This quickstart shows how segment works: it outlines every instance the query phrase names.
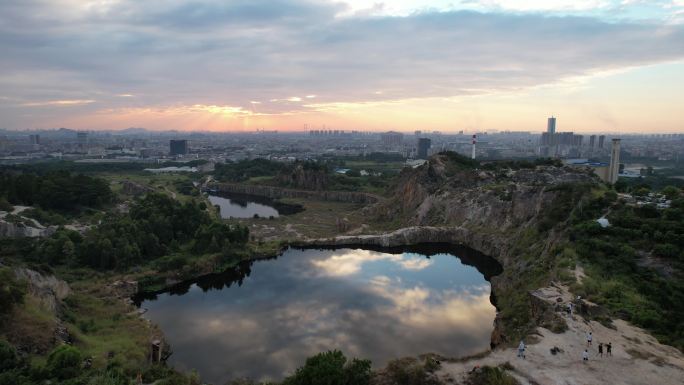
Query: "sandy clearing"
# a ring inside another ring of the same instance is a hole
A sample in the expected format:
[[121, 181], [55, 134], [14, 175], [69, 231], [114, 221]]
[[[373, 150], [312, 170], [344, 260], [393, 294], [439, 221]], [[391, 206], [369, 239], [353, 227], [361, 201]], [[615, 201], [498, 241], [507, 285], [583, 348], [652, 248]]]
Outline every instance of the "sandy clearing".
[[[625, 384], [630, 385], [684, 385], [684, 355], [675, 348], [658, 343], [656, 339], [641, 329], [620, 320], [613, 321], [615, 329], [609, 328], [593, 321], [589, 322], [577, 315], [562, 314], [570, 329], [558, 335], [544, 328], [538, 328], [537, 342], [530, 342], [527, 348], [526, 359], [517, 358], [517, 350], [513, 348], [495, 350], [485, 357], [459, 362], [443, 362], [439, 376], [448, 383], [460, 383], [465, 377], [466, 372], [477, 366], [489, 365], [496, 366], [508, 362], [514, 367], [513, 375], [520, 380], [522, 384], [605, 385]], [[554, 302], [559, 297], [566, 301], [571, 297], [566, 288], [555, 284], [555, 286], [538, 290], [535, 295], [549, 302]], [[613, 349], [612, 357], [598, 355], [598, 343], [612, 343]], [[586, 335], [590, 330], [593, 335], [593, 345], [588, 348], [590, 359], [585, 364], [582, 360], [582, 351], [587, 348]], [[559, 347], [563, 351], [553, 355], [550, 351], [554, 347]]]

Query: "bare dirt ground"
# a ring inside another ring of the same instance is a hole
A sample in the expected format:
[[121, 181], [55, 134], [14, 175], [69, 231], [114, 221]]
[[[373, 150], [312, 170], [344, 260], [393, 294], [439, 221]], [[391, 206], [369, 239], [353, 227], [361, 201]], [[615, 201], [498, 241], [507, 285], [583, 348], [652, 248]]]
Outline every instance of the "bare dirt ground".
[[290, 215], [283, 215], [274, 219], [262, 218], [245, 218], [228, 220], [249, 226], [250, 232], [256, 239], [265, 241], [282, 240], [299, 240], [307, 238], [324, 238], [343, 234], [362, 225], [364, 218], [360, 210], [364, 206], [360, 204], [302, 199], [283, 199], [282, 202], [300, 204], [304, 206], [304, 211]]
[[[614, 330], [594, 321], [587, 321], [579, 315], [562, 314], [570, 329], [563, 333], [555, 334], [545, 328], [539, 328], [536, 341], [527, 341], [526, 359], [517, 358], [517, 348], [498, 349], [483, 357], [457, 362], [443, 362], [438, 376], [447, 383], [462, 383], [466, 373], [477, 366], [496, 366], [509, 362], [514, 369], [508, 372], [518, 379], [521, 384], [604, 385], [680, 385], [684, 384], [684, 355], [675, 348], [658, 343], [656, 339], [641, 329], [620, 320], [613, 321]], [[566, 288], [559, 285], [538, 290], [535, 295], [551, 303], [555, 303], [558, 298], [562, 298], [564, 304], [571, 298]], [[606, 356], [606, 349], [601, 358], [598, 353], [598, 344], [612, 342], [612, 356]], [[593, 346], [587, 346], [586, 334], [591, 331], [593, 335]], [[589, 350], [589, 361], [583, 362], [582, 353], [585, 348]], [[554, 346], [563, 350], [554, 355], [550, 352]]]

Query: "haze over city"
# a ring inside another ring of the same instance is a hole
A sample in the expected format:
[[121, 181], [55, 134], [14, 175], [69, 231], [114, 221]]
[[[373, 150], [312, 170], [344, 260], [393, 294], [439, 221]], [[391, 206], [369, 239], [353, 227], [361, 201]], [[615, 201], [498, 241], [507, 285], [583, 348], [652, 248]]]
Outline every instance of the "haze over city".
[[392, 2], [287, 0], [202, 1], [66, 0], [4, 0], [0, 4], [0, 128], [17, 130], [65, 127], [78, 130], [98, 130], [143, 127], [154, 130], [227, 131], [336, 129], [340, 130], [477, 132], [491, 130], [545, 131], [545, 116], [559, 116], [559, 130], [587, 133], [673, 133], [682, 132], [684, 84], [684, 4], [681, 0], [643, 1], [575, 0], [522, 1], [518, 0], [434, 1], [405, 0]]

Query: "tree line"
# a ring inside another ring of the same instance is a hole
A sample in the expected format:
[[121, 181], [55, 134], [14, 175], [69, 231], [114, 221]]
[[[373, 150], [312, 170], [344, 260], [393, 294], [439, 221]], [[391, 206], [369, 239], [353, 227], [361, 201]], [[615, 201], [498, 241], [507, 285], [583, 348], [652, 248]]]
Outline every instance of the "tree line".
[[247, 226], [230, 225], [215, 221], [208, 213], [205, 204], [192, 201], [181, 203], [163, 194], [151, 193], [133, 203], [128, 214], [111, 215], [98, 226], [88, 231], [83, 235], [73, 231], [61, 229], [38, 245], [35, 255], [43, 262], [53, 265], [66, 263], [79, 266], [86, 266], [102, 270], [116, 269], [121, 270], [139, 264], [149, 262], [173, 252], [185, 252], [199, 254], [221, 252], [229, 253], [233, 249], [241, 247], [248, 241], [249, 233]]
[[83, 207], [99, 208], [113, 201], [114, 196], [108, 184], [105, 180], [80, 174], [72, 174], [66, 171], [55, 171], [42, 174], [15, 172], [0, 169], [0, 199], [15, 205], [38, 205], [44, 209], [66, 211], [73, 211]]

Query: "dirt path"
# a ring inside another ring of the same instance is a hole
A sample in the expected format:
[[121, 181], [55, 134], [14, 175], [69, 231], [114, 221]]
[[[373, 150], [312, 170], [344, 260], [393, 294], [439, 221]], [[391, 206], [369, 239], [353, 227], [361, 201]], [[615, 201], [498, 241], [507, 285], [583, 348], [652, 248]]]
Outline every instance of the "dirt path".
[[[587, 322], [581, 316], [562, 314], [570, 329], [560, 335], [543, 328], [538, 329], [538, 341], [529, 343], [526, 353], [526, 359], [517, 358], [517, 349], [503, 349], [495, 351], [485, 357], [461, 362], [443, 362], [442, 368], [439, 374], [446, 382], [460, 383], [466, 372], [477, 366], [489, 365], [496, 366], [509, 362], [514, 368], [512, 373], [522, 384], [605, 385], [627, 384], [632, 385], [684, 385], [684, 355], [675, 348], [658, 343], [656, 339], [640, 329], [620, 320], [614, 321], [615, 330], [604, 326], [596, 322]], [[559, 297], [565, 300], [569, 299], [569, 293], [562, 287], [545, 288], [539, 292], [547, 302], [554, 302]], [[599, 342], [606, 343], [611, 342], [613, 347], [612, 357], [598, 356], [597, 346]], [[593, 346], [589, 347], [589, 362], [582, 362], [582, 351], [587, 348], [586, 335], [590, 330], [593, 335]], [[554, 355], [549, 351], [556, 346], [563, 350]]]

